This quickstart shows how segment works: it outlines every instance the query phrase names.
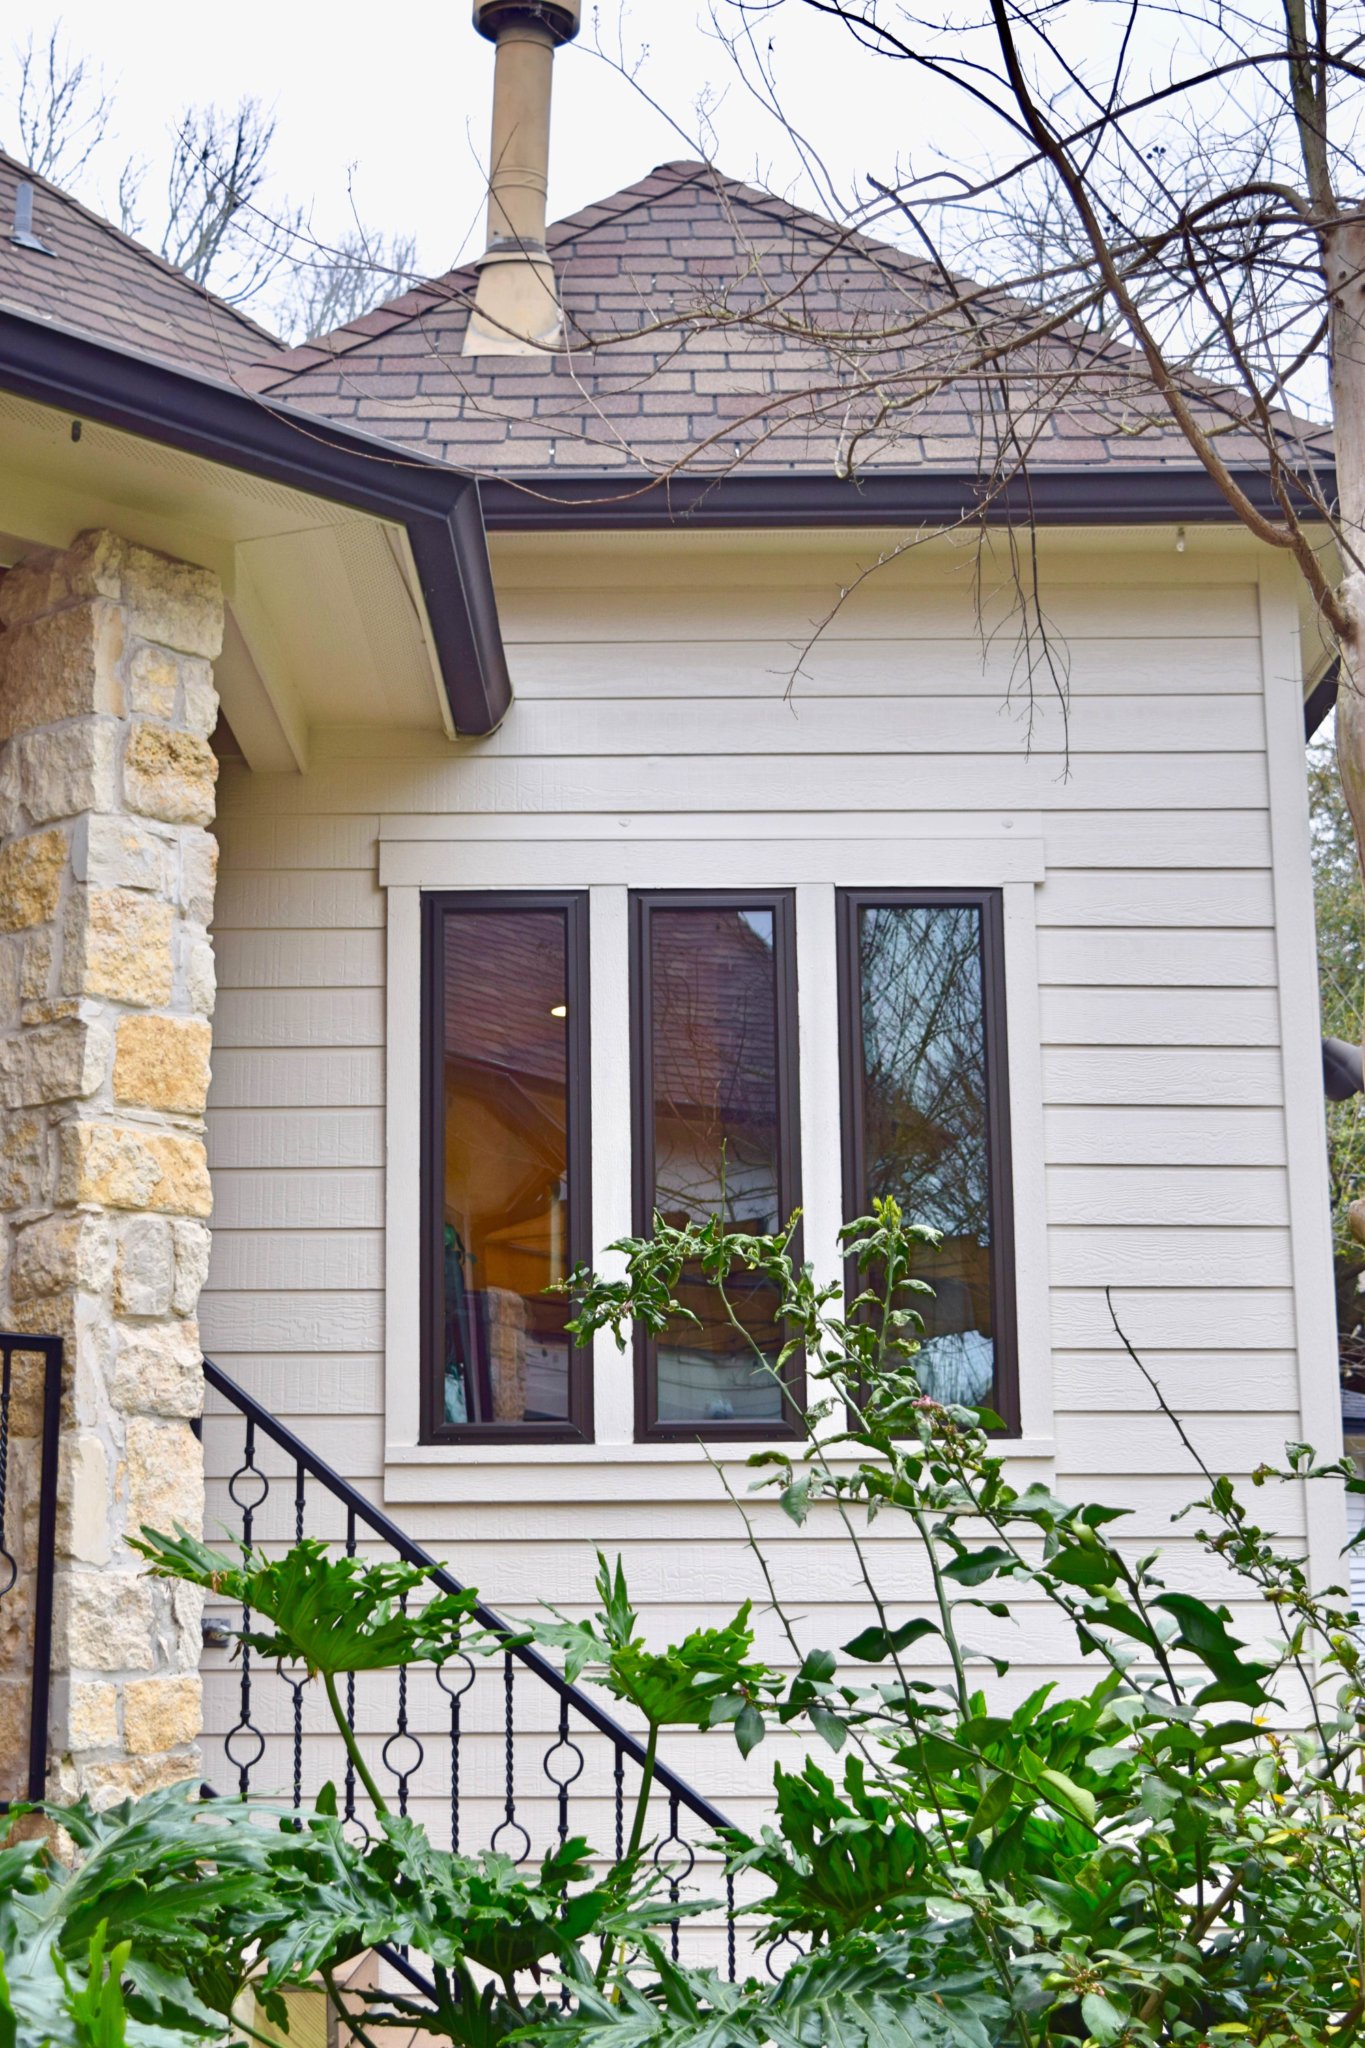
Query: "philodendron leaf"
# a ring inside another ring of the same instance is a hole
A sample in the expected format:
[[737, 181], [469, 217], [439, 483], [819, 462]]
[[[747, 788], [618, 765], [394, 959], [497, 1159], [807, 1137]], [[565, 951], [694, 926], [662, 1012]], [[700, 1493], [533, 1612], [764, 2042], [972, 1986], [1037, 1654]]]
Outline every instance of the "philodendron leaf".
[[131, 1546], [149, 1561], [155, 1576], [185, 1580], [245, 1608], [270, 1624], [269, 1629], [243, 1631], [242, 1640], [264, 1657], [304, 1664], [310, 1674], [336, 1675], [423, 1662], [442, 1663], [458, 1649], [477, 1596], [471, 1591], [439, 1595], [406, 1613], [403, 1602], [430, 1584], [429, 1570], [401, 1563], [368, 1563], [356, 1557], [332, 1553], [325, 1542], [305, 1538], [276, 1560], [243, 1544], [238, 1560], [216, 1551], [178, 1527], [173, 1539], [146, 1528]]

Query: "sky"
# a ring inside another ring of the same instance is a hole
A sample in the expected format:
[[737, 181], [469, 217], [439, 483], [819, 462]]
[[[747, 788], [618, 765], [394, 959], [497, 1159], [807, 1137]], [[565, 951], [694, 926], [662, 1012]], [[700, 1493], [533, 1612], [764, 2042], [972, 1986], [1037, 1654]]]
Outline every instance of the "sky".
[[[129, 157], [147, 162], [148, 192], [163, 180], [170, 138], [185, 106], [211, 101], [227, 108], [254, 94], [275, 114], [273, 200], [308, 207], [316, 236], [326, 241], [346, 231], [353, 204], [368, 229], [416, 237], [419, 269], [434, 273], [481, 250], [493, 49], [471, 27], [469, 0], [392, 0], [380, 7], [343, 0], [324, 11], [273, 0], [235, 0], [231, 9], [188, 9], [178, 0], [62, 0], [61, 7], [27, 14], [40, 48], [54, 24], [70, 54], [84, 56], [113, 99], [110, 131], [76, 188], [87, 201], [113, 211], [119, 170]], [[569, 213], [636, 180], [657, 163], [696, 156], [704, 105], [712, 128], [704, 146], [723, 169], [808, 201], [817, 198], [789, 138], [741, 82], [700, 0], [586, 0], [582, 35], [556, 62], [550, 218]], [[963, 129], [960, 107], [948, 94], [932, 109], [933, 86], [899, 66], [858, 54], [845, 29], [789, 0], [760, 24], [791, 114], [818, 141], [836, 185], [851, 194], [870, 168], [883, 176], [933, 128], [936, 144], [964, 157], [980, 153], [981, 137]], [[13, 103], [19, 36], [0, 46], [0, 142], [16, 145]], [[736, 19], [730, 0], [718, 0], [721, 14]]]

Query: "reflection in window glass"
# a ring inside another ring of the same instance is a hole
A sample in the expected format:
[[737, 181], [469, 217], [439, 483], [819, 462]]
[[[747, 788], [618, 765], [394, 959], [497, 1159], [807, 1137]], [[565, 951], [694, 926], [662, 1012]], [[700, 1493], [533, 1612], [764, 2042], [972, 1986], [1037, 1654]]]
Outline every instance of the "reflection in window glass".
[[[774, 1232], [782, 1222], [775, 912], [770, 908], [653, 906], [646, 922], [650, 1028], [646, 1054], [653, 1132], [651, 1207], [674, 1225], [721, 1215], [730, 1226], [753, 1232]], [[701, 1319], [699, 1325], [680, 1320], [661, 1334], [653, 1351], [657, 1422], [712, 1425], [764, 1423], [782, 1418], [782, 1390], [741, 1333], [746, 1332], [773, 1363], [781, 1346], [772, 1288], [736, 1273], [726, 1289], [742, 1331], [735, 1328], [698, 1272], [686, 1272], [677, 1291], [679, 1299]]]
[[861, 1034], [863, 1210], [877, 1197], [894, 1196], [910, 1221], [934, 1226], [944, 1234], [939, 1248], [920, 1250], [914, 1269], [936, 1292], [916, 1301], [927, 1325], [916, 1368], [925, 1391], [944, 1401], [980, 1404], [991, 1400], [996, 1358], [991, 1262], [992, 1231], [981, 917], [979, 905], [861, 905], [857, 914], [858, 997]]
[[443, 1179], [440, 1229], [442, 1316], [442, 1413], [445, 1424], [506, 1424], [565, 1421], [569, 1413], [570, 1305], [547, 1291], [569, 1271], [568, 1099], [568, 913], [557, 909], [447, 910], [442, 917], [443, 1057]]

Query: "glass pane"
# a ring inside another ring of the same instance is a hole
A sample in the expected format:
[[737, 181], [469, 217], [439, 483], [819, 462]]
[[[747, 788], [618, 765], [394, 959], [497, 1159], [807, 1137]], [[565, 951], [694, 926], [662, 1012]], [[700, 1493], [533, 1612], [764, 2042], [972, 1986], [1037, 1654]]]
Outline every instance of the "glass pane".
[[986, 1058], [980, 912], [976, 906], [862, 907], [858, 935], [863, 1053], [863, 1147], [866, 1207], [874, 1196], [894, 1196], [909, 1221], [932, 1225], [944, 1233], [939, 1249], [919, 1252], [915, 1270], [936, 1292], [915, 1302], [926, 1320], [924, 1345], [915, 1365], [926, 1392], [946, 1401], [979, 1404], [991, 1398], [995, 1361], [991, 1281]]
[[[771, 1233], [785, 1220], [780, 1214], [775, 918], [772, 909], [655, 907], [650, 915], [654, 1169], [653, 1207], [673, 1224], [720, 1214], [734, 1227]], [[776, 1298], [771, 1288], [736, 1275], [728, 1290], [736, 1322], [730, 1321], [699, 1273], [684, 1273], [677, 1295], [701, 1319], [700, 1326], [680, 1321], [661, 1335], [656, 1346], [657, 1420], [698, 1424], [766, 1422], [782, 1418], [781, 1390], [769, 1369], [755, 1356], [749, 1338], [774, 1362], [782, 1342], [774, 1319]]]
[[567, 1275], [569, 1255], [568, 1122], [568, 936], [565, 910], [448, 911], [443, 920], [444, 1055], [443, 1308], [443, 1420], [451, 1425], [566, 1420], [570, 1345], [564, 1326], [572, 1307], [546, 1290]]

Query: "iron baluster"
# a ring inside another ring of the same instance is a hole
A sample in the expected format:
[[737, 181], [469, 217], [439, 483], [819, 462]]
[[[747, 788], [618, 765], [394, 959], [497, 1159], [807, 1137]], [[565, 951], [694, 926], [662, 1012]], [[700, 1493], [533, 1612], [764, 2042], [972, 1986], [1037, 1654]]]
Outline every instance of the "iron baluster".
[[734, 1870], [726, 1869], [726, 1928], [727, 1978], [732, 1983], [736, 1981], [736, 1904]]
[[[395, 1732], [386, 1739], [381, 1752], [384, 1766], [396, 1780], [399, 1812], [406, 1817], [408, 1809], [409, 1785], [411, 1778], [424, 1761], [425, 1748], [420, 1739], [408, 1730], [408, 1673], [405, 1664], [398, 1667], [398, 1706]], [[400, 1611], [406, 1615], [409, 1606], [406, 1593], [400, 1600]], [[401, 1757], [411, 1758], [405, 1765], [393, 1762], [394, 1751]]]
[[448, 1683], [444, 1664], [436, 1669], [437, 1682], [450, 1701], [450, 1745], [451, 1749], [450, 1794], [451, 1853], [459, 1854], [460, 1844], [461, 1719], [463, 1698], [475, 1681], [475, 1667], [467, 1653], [459, 1652], [455, 1661], [465, 1666], [465, 1678], [459, 1686], [453, 1687]]
[[[309, 1678], [306, 1667], [299, 1678], [290, 1678], [281, 1668], [280, 1675], [292, 1691], [292, 1728], [293, 1806], [297, 1812], [302, 1806], [303, 1692]], [[304, 1535], [306, 1474], [303, 1465], [295, 1463], [295, 1542], [301, 1542]]]
[[[652, 1859], [657, 1869], [666, 1872], [670, 1903], [676, 1906], [679, 1900], [681, 1885], [691, 1874], [696, 1860], [694, 1848], [681, 1835], [679, 1826], [680, 1802], [675, 1791], [669, 1798], [669, 1830], [657, 1846]], [[679, 1957], [680, 1935], [680, 1920], [676, 1917], [669, 1922], [672, 1959], [676, 1962]], [[671, 1857], [669, 1851], [681, 1851], [678, 1857]]]
[[[239, 1795], [249, 1796], [251, 1772], [265, 1755], [265, 1738], [251, 1719], [251, 1651], [244, 1638], [241, 1643], [240, 1712], [238, 1722], [224, 1740], [224, 1752], [238, 1770]], [[250, 1547], [255, 1513], [261, 1508], [269, 1492], [269, 1481], [255, 1462], [255, 1418], [248, 1413], [245, 1426], [243, 1460], [228, 1482], [228, 1495], [242, 1515], [242, 1543]], [[251, 1609], [242, 1607], [243, 1639], [250, 1626]], [[259, 1490], [251, 1485], [254, 1478]]]
[[[10, 1764], [0, 1780], [0, 1817], [8, 1811], [12, 1796], [35, 1803], [46, 1796], [54, 1583], [55, 1579], [58, 1458], [61, 1419], [62, 1341], [59, 1337], [0, 1332], [0, 1602], [13, 1593], [17, 1609], [13, 1631], [6, 1616], [0, 1623], [0, 1639], [6, 1643], [6, 1671], [14, 1678], [28, 1659], [27, 1735], [10, 1750]], [[29, 1522], [23, 1488], [17, 1501], [10, 1497], [18, 1447], [33, 1433], [40, 1458], [36, 1522]], [[25, 1388], [15, 1362], [17, 1356], [41, 1361], [42, 1379], [36, 1433], [29, 1422], [31, 1389]]]
[[[346, 1754], [346, 1766], [344, 1782], [344, 1818], [348, 1821], [356, 1820], [356, 1772], [349, 1748]], [[351, 1738], [355, 1736], [355, 1700], [356, 1678], [354, 1671], [346, 1674], [346, 1721]], [[347, 1506], [345, 1552], [348, 1557], [356, 1556], [356, 1519], [353, 1507]]]
[[[582, 1748], [569, 1735], [569, 1699], [564, 1693], [561, 1697], [557, 1740], [546, 1753], [542, 1766], [546, 1776], [557, 1789], [558, 1819], [558, 1837], [561, 1848], [568, 1838], [569, 1789], [582, 1774], [585, 1764]], [[552, 1762], [563, 1752], [563, 1761], [559, 1769], [552, 1768]]]
[[513, 1854], [510, 1846], [499, 1853], [508, 1854], [513, 1864], [520, 1864], [529, 1855], [531, 1844], [528, 1832], [516, 1816], [514, 1770], [514, 1661], [509, 1652], [504, 1657], [504, 1744], [505, 1766], [505, 1817], [493, 1834], [489, 1846], [498, 1851], [501, 1838], [506, 1834], [511, 1845], [520, 1836], [521, 1849]]
[[617, 1743], [614, 1752], [614, 1808], [615, 1852], [617, 1863], [622, 1860], [624, 1853], [624, 1770], [625, 1754], [623, 1746]]

